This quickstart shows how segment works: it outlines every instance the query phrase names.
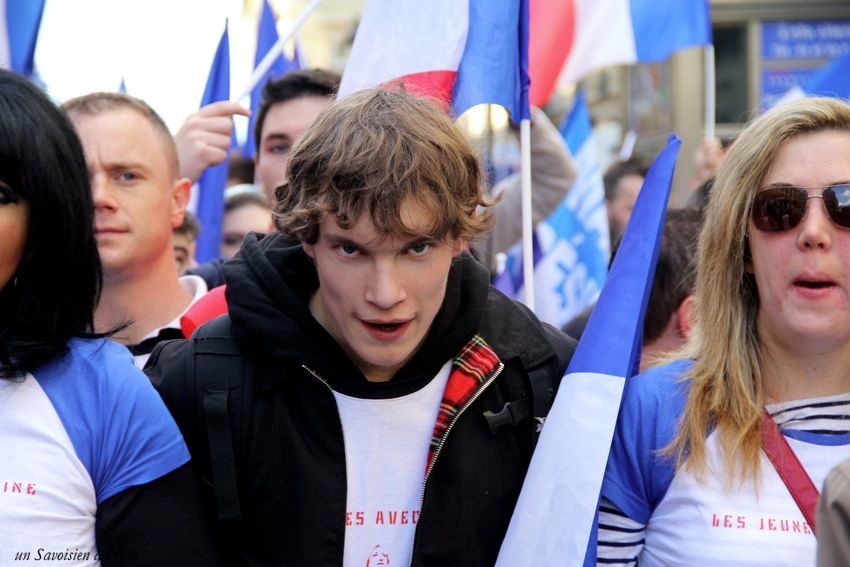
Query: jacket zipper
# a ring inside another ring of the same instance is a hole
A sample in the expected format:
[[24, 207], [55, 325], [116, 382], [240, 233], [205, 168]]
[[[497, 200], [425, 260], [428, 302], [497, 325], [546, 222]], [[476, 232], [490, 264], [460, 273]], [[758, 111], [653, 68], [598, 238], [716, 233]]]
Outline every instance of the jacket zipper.
[[[317, 373], [302, 363], [301, 367], [309, 374], [324, 385], [331, 394], [334, 400], [337, 413], [343, 438], [343, 455], [345, 472], [346, 486], [346, 495], [348, 491], [347, 482], [348, 484], [349, 473], [346, 450], [345, 449], [345, 439], [344, 426], [337, 402], [333, 391], [328, 382]], [[344, 556], [340, 561], [341, 566], [344, 562]]]
[[448, 425], [437, 448], [435, 449], [434, 456], [426, 471], [421, 494], [419, 510], [420, 510], [419, 519], [414, 530], [414, 536], [409, 567], [413, 567], [419, 525], [421, 524], [424, 502], [424, 498], [429, 477], [434, 466], [451, 431], [461, 416], [470, 405], [475, 402], [478, 398], [502, 372], [504, 368], [504, 363], [500, 362], [498, 367], [490, 377], [466, 403], [460, 409]]

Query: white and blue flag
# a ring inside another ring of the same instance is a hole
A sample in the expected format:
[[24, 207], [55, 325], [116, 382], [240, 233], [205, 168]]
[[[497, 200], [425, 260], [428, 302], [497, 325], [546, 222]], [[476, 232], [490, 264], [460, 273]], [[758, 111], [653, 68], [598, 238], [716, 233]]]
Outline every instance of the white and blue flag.
[[648, 173], [601, 294], [561, 384], [533, 455], [497, 564], [501, 567], [595, 565], [595, 524], [601, 486], [626, 380], [637, 372], [640, 355], [644, 316], [653, 281], [672, 181], [675, 161], [681, 142], [673, 136]]
[[[577, 178], [563, 202], [551, 215], [537, 225], [534, 232], [534, 253], [536, 313], [539, 318], [559, 328], [596, 301], [606, 277], [610, 250], [610, 241], [601, 170], [591, 127], [591, 120], [583, 92], [580, 92], [572, 110], [559, 128], [577, 162]], [[495, 286], [511, 297], [521, 299], [523, 291], [521, 242], [509, 250], [504, 272], [496, 279]]]

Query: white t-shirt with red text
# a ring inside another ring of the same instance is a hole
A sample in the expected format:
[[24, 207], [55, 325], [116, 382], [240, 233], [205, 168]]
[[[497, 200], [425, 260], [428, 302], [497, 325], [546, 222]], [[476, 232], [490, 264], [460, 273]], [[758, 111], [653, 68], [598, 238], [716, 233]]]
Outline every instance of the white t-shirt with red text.
[[346, 523], [344, 553], [344, 567], [381, 567], [410, 564], [415, 528], [419, 518], [428, 454], [441, 401], [452, 366], [448, 361], [423, 389], [401, 397], [386, 399], [371, 399], [357, 398], [334, 392], [342, 423], [345, 446], [347, 481]]

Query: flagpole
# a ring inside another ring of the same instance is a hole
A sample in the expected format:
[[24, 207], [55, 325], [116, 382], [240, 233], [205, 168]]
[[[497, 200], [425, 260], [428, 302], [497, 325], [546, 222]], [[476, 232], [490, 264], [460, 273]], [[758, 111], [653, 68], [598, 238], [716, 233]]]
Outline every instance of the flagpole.
[[533, 313], [535, 309], [534, 263], [533, 250], [532, 194], [531, 178], [530, 119], [523, 119], [520, 123], [521, 177], [522, 201], [522, 234], [524, 303]]
[[619, 161], [626, 161], [632, 157], [637, 138], [637, 132], [631, 128], [624, 137], [622, 145], [619, 154]]
[[715, 83], [715, 53], [713, 44], [709, 43], [705, 48], [704, 55], [705, 53], [705, 138], [715, 138], [715, 98], [716, 94]]
[[250, 78], [246, 87], [235, 101], [238, 101], [248, 96], [282, 53], [284, 45], [294, 36], [304, 23], [309, 16], [316, 10], [321, 0], [312, 0], [308, 6], [304, 8], [287, 33], [280, 37], [257, 66]]

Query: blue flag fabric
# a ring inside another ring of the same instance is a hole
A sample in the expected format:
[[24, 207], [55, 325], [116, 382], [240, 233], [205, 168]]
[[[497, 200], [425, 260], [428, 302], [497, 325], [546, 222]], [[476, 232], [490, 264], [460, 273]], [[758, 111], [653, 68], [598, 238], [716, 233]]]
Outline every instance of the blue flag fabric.
[[822, 69], [808, 79], [802, 87], [806, 94], [810, 96], [815, 96], [834, 97], [846, 99], [850, 99], [850, 50], [843, 55], [839, 56], [834, 59]]
[[45, 3], [45, 0], [6, 0], [6, 14], [7, 34], [10, 54], [11, 70], [16, 73], [29, 77], [34, 73], [34, 57], [38, 34]]
[[712, 36], [709, 0], [630, 0], [630, 12], [634, 31], [637, 60], [641, 62], [650, 62], [664, 60], [676, 51], [696, 45], [707, 45], [712, 43]]
[[[241, 149], [242, 154], [247, 157], [253, 158], [256, 151], [255, 142], [255, 121], [262, 97], [262, 90], [267, 81], [278, 78], [290, 71], [301, 68], [297, 59], [290, 60], [282, 53], [274, 62], [268, 71], [259, 81], [251, 92], [250, 105], [251, 115], [245, 142]], [[256, 69], [266, 55], [279, 39], [279, 35], [277, 31], [275, 16], [267, 0], [264, 0], [258, 27], [257, 44], [255, 55], [254, 68]]]
[[[205, 262], [218, 257], [220, 250], [225, 185], [227, 180], [228, 164], [226, 159], [222, 164], [205, 169], [198, 182], [198, 194], [197, 216], [202, 228], [198, 238], [196, 255], [199, 263]], [[217, 101], [228, 100], [230, 96], [230, 70], [228, 29], [226, 24], [213, 60], [201, 104], [202, 107]]]
[[676, 158], [681, 142], [673, 136], [649, 171], [599, 299], [561, 384], [535, 450], [496, 566], [507, 567], [574, 566], [595, 564], [594, 527], [602, 481], [626, 379], [634, 374], [639, 358], [644, 314], [652, 286]]
[[506, 108], [514, 121], [530, 119], [528, 56], [529, 24], [529, 11], [528, 0], [502, 0], [495, 2], [488, 0], [469, 0], [469, 26], [465, 48], [459, 65], [451, 99], [454, 112], [458, 117], [474, 105], [485, 103], [498, 104]]
[[[579, 93], [572, 110], [559, 128], [577, 163], [577, 177], [564, 200], [549, 217], [538, 223], [534, 233], [534, 254], [536, 313], [539, 318], [557, 327], [562, 327], [596, 300], [607, 275], [610, 252], [609, 232], [601, 170], [591, 127], [591, 120], [583, 91]], [[509, 297], [520, 300], [523, 294], [522, 253], [521, 242], [508, 250], [505, 268], [493, 284]]]

